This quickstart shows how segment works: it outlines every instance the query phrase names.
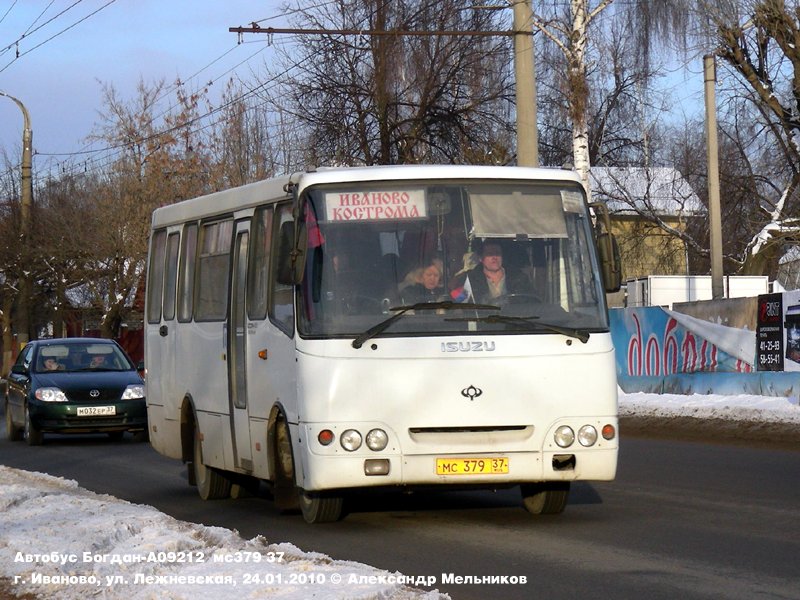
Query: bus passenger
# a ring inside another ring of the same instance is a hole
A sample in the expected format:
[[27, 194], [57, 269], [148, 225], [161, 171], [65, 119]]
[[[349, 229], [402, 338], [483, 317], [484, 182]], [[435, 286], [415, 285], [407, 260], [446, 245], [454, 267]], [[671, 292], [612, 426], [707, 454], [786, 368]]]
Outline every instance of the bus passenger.
[[500, 244], [493, 241], [486, 241], [479, 252], [479, 264], [468, 272], [462, 284], [463, 288], [454, 289], [451, 295], [459, 301], [466, 301], [470, 294], [474, 302], [494, 304], [502, 301], [509, 296], [522, 293], [530, 294], [530, 281], [522, 276], [512, 276], [507, 273], [503, 265], [503, 252]]
[[441, 260], [434, 259], [418, 272], [419, 281], [407, 287], [402, 290], [402, 296], [403, 304], [407, 305], [424, 302], [433, 302], [440, 301], [446, 298], [446, 292], [442, 284], [442, 279]]

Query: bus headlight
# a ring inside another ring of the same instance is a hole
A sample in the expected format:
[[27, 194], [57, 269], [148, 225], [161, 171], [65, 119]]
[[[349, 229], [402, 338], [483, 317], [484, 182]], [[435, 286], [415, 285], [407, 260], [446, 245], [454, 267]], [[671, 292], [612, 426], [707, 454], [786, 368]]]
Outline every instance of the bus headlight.
[[572, 445], [575, 440], [575, 435], [573, 430], [568, 426], [564, 425], [556, 429], [554, 436], [554, 441], [559, 447], [566, 448]]
[[340, 443], [343, 449], [350, 452], [358, 450], [362, 444], [362, 437], [360, 433], [353, 429], [348, 429], [341, 434], [340, 439]]
[[578, 440], [581, 445], [585, 447], [589, 447], [593, 446], [596, 442], [598, 438], [598, 433], [595, 427], [591, 425], [585, 425], [580, 428], [578, 435]]
[[369, 448], [374, 451], [380, 451], [386, 448], [388, 441], [388, 435], [383, 429], [373, 429], [366, 435], [366, 443]]

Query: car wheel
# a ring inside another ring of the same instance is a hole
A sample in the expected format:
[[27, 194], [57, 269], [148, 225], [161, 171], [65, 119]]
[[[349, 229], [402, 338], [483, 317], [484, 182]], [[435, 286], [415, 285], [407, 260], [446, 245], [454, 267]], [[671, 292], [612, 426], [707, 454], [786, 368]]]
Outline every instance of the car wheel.
[[529, 513], [537, 515], [546, 514], [558, 514], [563, 512], [566, 506], [570, 488], [570, 482], [550, 482], [552, 483], [521, 484], [521, 491], [524, 507]]
[[7, 439], [11, 441], [20, 441], [22, 438], [22, 433], [20, 429], [13, 424], [10, 407], [8, 400], [6, 400], [5, 409], [5, 413], [6, 431]]
[[24, 413], [24, 424], [23, 437], [28, 445], [33, 446], [41, 445], [43, 442], [43, 435], [40, 429], [37, 428], [31, 421], [28, 405], [26, 403]]
[[199, 495], [202, 499], [206, 500], [227, 498], [230, 496], [231, 482], [218, 471], [211, 467], [206, 466], [203, 461], [202, 450], [202, 446], [199, 429], [195, 425], [194, 438], [194, 444], [193, 461], [194, 475]]

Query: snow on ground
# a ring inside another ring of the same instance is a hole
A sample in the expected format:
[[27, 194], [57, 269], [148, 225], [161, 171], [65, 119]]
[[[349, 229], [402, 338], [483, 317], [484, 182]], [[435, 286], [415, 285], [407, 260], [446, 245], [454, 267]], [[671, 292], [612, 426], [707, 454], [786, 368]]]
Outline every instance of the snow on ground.
[[[417, 588], [426, 582], [407, 580], [402, 574], [382, 571], [360, 563], [334, 560], [323, 554], [301, 550], [289, 543], [271, 543], [262, 537], [244, 541], [235, 531], [178, 521], [148, 506], [137, 505], [82, 489], [74, 481], [0, 466], [0, 598], [9, 595], [70, 600], [94, 597], [112, 600], [157, 599], [217, 600], [258, 598], [323, 599], [434, 600], [450, 596]], [[752, 396], [678, 396], [620, 392], [620, 416], [688, 417], [800, 425], [799, 399]]]
[[399, 581], [403, 576], [357, 563], [333, 560], [323, 554], [302, 551], [289, 543], [272, 544], [260, 537], [245, 541], [234, 531], [178, 521], [148, 506], [137, 505], [82, 489], [74, 481], [0, 466], [0, 576], [6, 579], [0, 587], [0, 598], [4, 591], [50, 599], [76, 600], [91, 597], [110, 599], [170, 599], [213, 600], [261, 598], [302, 599], [340, 599], [433, 600], [449, 596], [413, 588]]
[[768, 423], [800, 424], [800, 408], [797, 397], [789, 398], [745, 395], [735, 396], [709, 395], [681, 395], [638, 393], [626, 394], [620, 391], [619, 398], [619, 417], [631, 416], [644, 417], [692, 417], [700, 419], [721, 419], [733, 421], [754, 421]]

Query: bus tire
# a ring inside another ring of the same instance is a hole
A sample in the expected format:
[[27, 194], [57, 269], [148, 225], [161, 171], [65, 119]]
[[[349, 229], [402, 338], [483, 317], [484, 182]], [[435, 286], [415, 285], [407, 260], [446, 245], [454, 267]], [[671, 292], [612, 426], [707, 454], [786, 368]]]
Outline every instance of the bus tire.
[[43, 444], [43, 433], [31, 421], [28, 405], [26, 403], [24, 413], [24, 429], [23, 436], [26, 442], [30, 446], [37, 446]]
[[548, 514], [559, 514], [563, 512], [567, 504], [570, 487], [570, 482], [551, 482], [547, 483], [521, 484], [521, 493], [524, 507], [529, 513], [537, 515]]
[[332, 496], [313, 494], [302, 490], [299, 495], [301, 512], [305, 521], [310, 524], [314, 524], [339, 521], [343, 515], [343, 498], [340, 496]]
[[199, 429], [195, 426], [194, 441], [194, 454], [192, 464], [193, 465], [194, 477], [200, 497], [205, 500], [222, 499], [230, 497], [231, 482], [217, 470], [204, 464], [202, 453], [202, 445], [199, 433]]
[[10, 441], [18, 441], [22, 440], [22, 433], [20, 429], [14, 425], [11, 415], [10, 408], [8, 401], [6, 401], [5, 410], [6, 431], [7, 439]]
[[295, 482], [293, 457], [290, 432], [284, 416], [280, 415], [276, 420], [274, 438], [275, 479], [272, 491], [275, 504], [280, 511], [295, 511], [300, 508], [299, 495]]

